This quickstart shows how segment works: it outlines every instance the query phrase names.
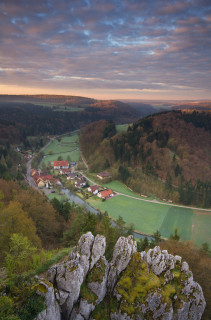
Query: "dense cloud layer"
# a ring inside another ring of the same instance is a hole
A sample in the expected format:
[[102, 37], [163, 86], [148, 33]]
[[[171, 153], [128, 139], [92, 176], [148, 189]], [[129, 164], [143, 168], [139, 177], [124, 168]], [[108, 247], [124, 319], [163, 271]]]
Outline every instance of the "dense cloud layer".
[[146, 1], [136, 0], [79, 0], [75, 1], [57, 0], [6, 0], [0, 2], [0, 93], [10, 92], [8, 85], [13, 86], [39, 88], [43, 88], [46, 92], [50, 90], [71, 94], [78, 93], [99, 97], [98, 93], [102, 92], [102, 97], [109, 96], [142, 98], [151, 97], [167, 98], [171, 97], [186, 98], [210, 98], [211, 40], [211, 6], [209, 0], [183, 0], [179, 1], [159, 0]]

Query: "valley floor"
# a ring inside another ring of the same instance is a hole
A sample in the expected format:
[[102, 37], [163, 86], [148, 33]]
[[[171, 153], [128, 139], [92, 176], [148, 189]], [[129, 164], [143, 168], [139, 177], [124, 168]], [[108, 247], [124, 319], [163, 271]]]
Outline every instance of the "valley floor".
[[[102, 186], [110, 188], [118, 194], [114, 197], [104, 201], [95, 196], [86, 200], [92, 207], [103, 212], [107, 211], [110, 217], [117, 219], [120, 215], [127, 224], [133, 223], [136, 231], [143, 234], [151, 235], [158, 230], [160, 231], [163, 238], [167, 238], [173, 233], [176, 227], [181, 238], [181, 239], [194, 242], [195, 244], [200, 245], [206, 241], [211, 247], [211, 210], [207, 209], [188, 207], [165, 202], [153, 197], [146, 197], [136, 194], [122, 183], [118, 181], [113, 181]], [[58, 152], [64, 152], [66, 157], [68, 153], [72, 160], [79, 160], [80, 149], [76, 135], [72, 136], [62, 138], [62, 143], [55, 140], [50, 143], [44, 151], [45, 157], [43, 160], [47, 163], [53, 155], [49, 155], [49, 153], [54, 153], [54, 159]], [[96, 184], [95, 177], [93, 178], [87, 173], [83, 174], [91, 184]], [[73, 158], [74, 149], [77, 148], [77, 157]], [[51, 198], [57, 194], [51, 194], [47, 195]], [[85, 161], [84, 157], [81, 158]]]

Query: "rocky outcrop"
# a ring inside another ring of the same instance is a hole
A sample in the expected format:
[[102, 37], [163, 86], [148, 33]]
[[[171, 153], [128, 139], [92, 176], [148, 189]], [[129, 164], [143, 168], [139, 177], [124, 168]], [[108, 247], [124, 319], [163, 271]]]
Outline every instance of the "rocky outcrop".
[[48, 278], [50, 282], [40, 282], [40, 288], [45, 287], [44, 293], [37, 292], [45, 297], [46, 309], [39, 314], [36, 320], [97, 320], [101, 319], [130, 320], [134, 319], [185, 320], [200, 320], [206, 304], [200, 285], [193, 280], [193, 276], [187, 263], [183, 261], [181, 257], [172, 255], [158, 247], [139, 253], [135, 242], [132, 236], [126, 237], [120, 237], [115, 246], [112, 259], [110, 263], [105, 259], [106, 238], [99, 235], [95, 237], [89, 232], [80, 238], [78, 244], [69, 255], [68, 261], [51, 267], [48, 272]]
[[45, 301], [46, 309], [41, 312], [36, 318], [36, 320], [61, 320], [61, 314], [59, 305], [55, 298], [55, 292], [53, 287], [51, 283], [45, 280], [46, 281], [41, 281], [37, 286], [36, 288], [37, 294], [45, 298]]
[[114, 249], [113, 258], [110, 265], [110, 271], [108, 277], [108, 291], [112, 291], [116, 283], [117, 279], [117, 278], [122, 271], [126, 268], [130, 260], [132, 254], [137, 251], [137, 245], [135, 240], [134, 242], [133, 236], [129, 236], [128, 238], [122, 237], [119, 238], [116, 244]]

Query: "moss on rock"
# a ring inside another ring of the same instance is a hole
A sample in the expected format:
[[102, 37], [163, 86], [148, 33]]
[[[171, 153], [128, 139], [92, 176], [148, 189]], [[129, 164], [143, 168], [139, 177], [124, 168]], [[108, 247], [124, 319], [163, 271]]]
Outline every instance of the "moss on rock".
[[102, 257], [97, 261], [97, 262], [89, 273], [87, 277], [87, 282], [91, 283], [92, 282], [96, 282], [100, 283], [102, 282], [105, 275], [106, 266], [104, 261]]
[[87, 287], [86, 283], [83, 283], [81, 287], [80, 294], [81, 298], [85, 300], [89, 303], [95, 303], [98, 297]]

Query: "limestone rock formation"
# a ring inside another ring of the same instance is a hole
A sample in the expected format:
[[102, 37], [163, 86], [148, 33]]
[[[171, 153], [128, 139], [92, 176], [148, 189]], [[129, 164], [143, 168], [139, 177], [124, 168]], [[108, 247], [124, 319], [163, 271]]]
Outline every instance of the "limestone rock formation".
[[105, 258], [106, 239], [99, 235], [95, 237], [89, 232], [80, 238], [78, 244], [69, 255], [68, 261], [51, 267], [48, 272], [48, 278], [51, 283], [42, 282], [38, 285], [45, 286], [44, 294], [46, 301], [46, 309], [39, 314], [36, 320], [99, 320], [103, 319], [126, 320], [138, 319], [143, 320], [147, 319], [172, 320], [200, 320], [206, 304], [200, 285], [193, 280], [193, 275], [188, 265], [181, 257], [172, 255], [158, 247], [139, 253], [135, 242], [132, 236], [126, 237], [120, 237], [115, 246], [112, 259], [110, 263]]
[[112, 291], [116, 282], [117, 278], [122, 271], [126, 268], [130, 260], [133, 253], [137, 251], [137, 245], [135, 240], [134, 242], [133, 236], [129, 236], [128, 238], [122, 237], [119, 238], [116, 244], [114, 249], [113, 258], [110, 265], [110, 271], [108, 277], [108, 288], [111, 292]]
[[54, 289], [51, 283], [47, 281], [41, 281], [37, 287], [37, 294], [40, 295], [45, 298], [45, 301], [46, 309], [41, 312], [36, 318], [36, 320], [61, 320], [61, 316], [60, 309], [59, 305], [55, 298], [55, 294]]

